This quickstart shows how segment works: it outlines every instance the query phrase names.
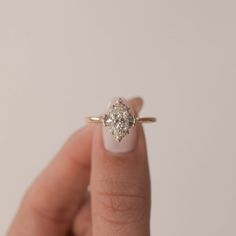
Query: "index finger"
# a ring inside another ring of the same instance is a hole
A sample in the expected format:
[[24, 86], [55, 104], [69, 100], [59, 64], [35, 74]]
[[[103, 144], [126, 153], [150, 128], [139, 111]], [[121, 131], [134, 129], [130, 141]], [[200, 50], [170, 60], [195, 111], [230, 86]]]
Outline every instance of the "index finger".
[[69, 228], [72, 220], [83, 200], [89, 182], [90, 168], [90, 157], [92, 136], [93, 136], [94, 125], [91, 124], [81, 129], [71, 136], [64, 146], [49, 165], [36, 180], [32, 186], [31, 186], [22, 202], [21, 206], [9, 231], [8, 236], [47, 236], [56, 235], [58, 236], [65, 235]]

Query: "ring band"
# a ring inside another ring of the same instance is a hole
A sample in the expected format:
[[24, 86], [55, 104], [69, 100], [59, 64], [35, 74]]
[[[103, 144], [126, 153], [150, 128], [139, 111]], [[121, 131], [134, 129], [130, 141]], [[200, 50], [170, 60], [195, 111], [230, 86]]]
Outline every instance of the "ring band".
[[[146, 123], [156, 122], [156, 118], [154, 117], [133, 117], [135, 118], [135, 122]], [[87, 117], [87, 122], [92, 123], [103, 123], [104, 121], [104, 117], [102, 116], [98, 116], [100, 117]]]
[[120, 142], [125, 136], [129, 134], [129, 129], [130, 129], [138, 123], [146, 123], [155, 122], [157, 118], [153, 117], [137, 117], [131, 109], [126, 101], [127, 100], [121, 99], [123, 98], [118, 98], [110, 107], [107, 113], [101, 116], [95, 116], [87, 117], [87, 122], [92, 123], [102, 123], [104, 127], [108, 127], [112, 135], [116, 140]]

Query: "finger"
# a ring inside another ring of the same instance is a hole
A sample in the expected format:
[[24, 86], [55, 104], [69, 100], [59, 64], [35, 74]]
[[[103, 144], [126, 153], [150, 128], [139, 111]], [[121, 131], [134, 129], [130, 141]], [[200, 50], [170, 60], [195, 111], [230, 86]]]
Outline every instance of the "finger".
[[[73, 228], [74, 235], [90, 235], [92, 234], [91, 229], [91, 210], [90, 195], [89, 193], [85, 203], [83, 205], [81, 209], [76, 217], [74, 221]], [[136, 115], [137, 115], [141, 108], [143, 104], [143, 102], [142, 98], [138, 97], [135, 97], [129, 100], [129, 101], [134, 110]]]
[[76, 132], [67, 142], [52, 162], [38, 178], [29, 190], [24, 198], [19, 211], [13, 223], [8, 235], [11, 236], [26, 236], [30, 235], [39, 236], [48, 236], [55, 235], [60, 236], [65, 234], [70, 226], [72, 219], [77, 211], [84, 198], [85, 191], [89, 182], [90, 168], [90, 161], [91, 143], [94, 129], [94, 125], [89, 125]]
[[143, 99], [140, 97], [133, 97], [135, 98], [131, 98], [129, 101], [130, 106], [133, 108], [135, 114], [137, 115], [140, 111], [143, 106]]
[[149, 235], [150, 194], [149, 174], [145, 141], [143, 130], [141, 126], [137, 125], [130, 129], [130, 134], [125, 136], [119, 143], [114, 139], [106, 127], [97, 126], [93, 137], [92, 156], [91, 188], [92, 194], [92, 206], [93, 236], [113, 235], [120, 236], [145, 236]]
[[74, 235], [83, 236], [91, 235], [91, 207], [90, 194], [88, 194], [88, 195], [85, 202], [82, 207], [77, 216], [76, 216], [74, 220], [73, 229]]

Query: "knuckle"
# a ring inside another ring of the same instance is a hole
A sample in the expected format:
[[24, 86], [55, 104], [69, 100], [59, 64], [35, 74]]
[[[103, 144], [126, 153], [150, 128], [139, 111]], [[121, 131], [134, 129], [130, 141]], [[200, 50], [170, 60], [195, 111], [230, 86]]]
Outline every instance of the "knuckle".
[[103, 220], [115, 224], [121, 225], [135, 223], [141, 221], [147, 212], [148, 208], [148, 200], [144, 193], [146, 193], [141, 186], [130, 182], [119, 182], [107, 180], [101, 182], [102, 191], [98, 191], [96, 196], [98, 203], [99, 208], [98, 213]]

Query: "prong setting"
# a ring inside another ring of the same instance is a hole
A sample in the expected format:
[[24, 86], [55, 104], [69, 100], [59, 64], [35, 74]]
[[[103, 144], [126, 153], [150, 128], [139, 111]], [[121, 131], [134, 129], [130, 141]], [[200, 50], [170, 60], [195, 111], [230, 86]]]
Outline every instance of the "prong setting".
[[112, 136], [119, 142], [121, 142], [124, 137], [129, 134], [129, 130], [135, 125], [136, 121], [136, 117], [131, 113], [131, 109], [125, 104], [121, 98], [118, 98], [116, 102], [110, 107], [108, 111], [103, 117], [103, 125], [108, 128]]

